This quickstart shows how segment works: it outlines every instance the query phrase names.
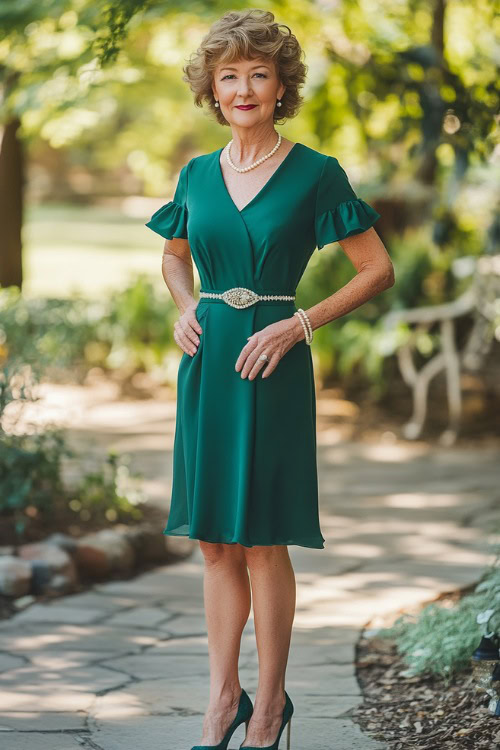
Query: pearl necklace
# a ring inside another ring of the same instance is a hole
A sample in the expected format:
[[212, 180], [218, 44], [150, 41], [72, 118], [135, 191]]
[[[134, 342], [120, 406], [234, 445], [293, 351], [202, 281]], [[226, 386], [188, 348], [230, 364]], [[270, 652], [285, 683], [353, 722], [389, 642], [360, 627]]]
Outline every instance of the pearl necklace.
[[248, 167], [240, 168], [234, 165], [231, 159], [230, 154], [230, 148], [233, 142], [233, 138], [227, 145], [226, 155], [228, 164], [236, 171], [240, 173], [246, 172], [254, 168], [270, 157], [276, 152], [280, 145], [282, 139], [280, 134], [278, 134], [278, 140], [276, 144], [270, 152], [257, 160]]

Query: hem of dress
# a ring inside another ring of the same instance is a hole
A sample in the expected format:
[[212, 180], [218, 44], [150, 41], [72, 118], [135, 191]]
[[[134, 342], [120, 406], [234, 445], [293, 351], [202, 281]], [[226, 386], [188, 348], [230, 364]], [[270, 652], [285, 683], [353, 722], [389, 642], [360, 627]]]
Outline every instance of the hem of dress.
[[324, 539], [323, 543], [316, 542], [296, 541], [246, 544], [237, 540], [214, 539], [210, 539], [206, 537], [196, 536], [186, 533], [162, 530], [163, 535], [179, 536], [183, 536], [191, 539], [209, 542], [210, 543], [237, 544], [250, 548], [256, 546], [267, 546], [286, 545], [301, 546], [309, 548], [320, 549], [324, 549]]

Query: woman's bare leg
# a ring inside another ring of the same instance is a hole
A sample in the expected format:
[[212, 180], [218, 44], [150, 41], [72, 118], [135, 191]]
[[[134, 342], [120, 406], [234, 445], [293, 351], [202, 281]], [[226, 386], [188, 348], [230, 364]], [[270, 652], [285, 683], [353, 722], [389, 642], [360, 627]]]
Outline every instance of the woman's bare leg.
[[245, 555], [250, 574], [259, 665], [259, 682], [254, 704], [254, 708], [243, 747], [252, 745], [264, 747], [273, 743], [280, 728], [285, 700], [285, 674], [289, 651], [296, 603], [296, 585], [294, 572], [286, 545], [245, 547]]
[[208, 638], [210, 671], [210, 692], [209, 703], [204, 720], [201, 745], [215, 745], [219, 744], [236, 715], [241, 692], [238, 671], [238, 664], [242, 633], [249, 616], [251, 603], [250, 585], [245, 557], [242, 546], [238, 544], [211, 543], [200, 541], [200, 546], [205, 560], [204, 583], [204, 599]]

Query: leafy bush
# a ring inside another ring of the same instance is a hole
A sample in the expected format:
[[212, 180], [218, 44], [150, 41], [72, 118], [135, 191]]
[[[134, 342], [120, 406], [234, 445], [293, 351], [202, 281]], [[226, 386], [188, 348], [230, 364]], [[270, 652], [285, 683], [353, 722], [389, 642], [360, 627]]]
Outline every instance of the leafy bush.
[[140, 370], [152, 371], [161, 368], [172, 345], [180, 351], [172, 336], [173, 327], [178, 311], [171, 298], [158, 292], [158, 288], [143, 275], [138, 277], [132, 286], [112, 294], [108, 299], [101, 301], [89, 300], [78, 295], [68, 299], [25, 299], [16, 286], [0, 290], [0, 360], [24, 362], [56, 379], [71, 368], [71, 380], [81, 380], [91, 366], [99, 366], [108, 370], [121, 369], [126, 377]]
[[25, 512], [28, 508], [37, 512], [48, 513], [52, 510], [55, 499], [63, 493], [61, 477], [61, 459], [63, 455], [73, 455], [66, 446], [61, 431], [51, 430], [37, 434], [13, 435], [0, 434], [0, 515], [5, 518], [9, 517], [14, 519], [16, 533], [20, 535], [24, 533], [29, 519]]
[[112, 522], [130, 520], [140, 520], [144, 514], [138, 506], [147, 500], [138, 483], [140, 475], [132, 476], [127, 465], [128, 458], [119, 456], [114, 451], [110, 451], [100, 471], [89, 473], [84, 476], [74, 491], [73, 496], [69, 501], [69, 508], [77, 514], [82, 521]]
[[445, 607], [436, 603], [428, 604], [416, 618], [407, 614], [400, 616], [390, 628], [381, 629], [377, 635], [395, 639], [399, 653], [403, 655], [409, 669], [405, 671], [405, 676], [411, 676], [423, 673], [431, 673], [441, 676], [448, 683], [453, 675], [470, 665], [471, 654], [479, 644], [481, 636], [500, 632], [500, 555], [497, 548], [494, 562], [486, 571], [472, 593], [464, 596], [452, 607]]

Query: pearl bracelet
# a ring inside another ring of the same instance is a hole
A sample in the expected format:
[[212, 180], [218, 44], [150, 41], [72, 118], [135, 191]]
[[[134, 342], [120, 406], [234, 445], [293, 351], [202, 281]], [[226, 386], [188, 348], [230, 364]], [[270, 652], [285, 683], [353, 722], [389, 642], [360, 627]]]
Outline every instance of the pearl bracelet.
[[298, 317], [300, 321], [304, 331], [306, 344], [310, 345], [313, 337], [312, 328], [309, 320], [306, 314], [303, 309], [299, 308], [294, 314]]
[[308, 328], [309, 334], [309, 341], [312, 341], [313, 336], [313, 332], [311, 324], [309, 319], [307, 315], [303, 309], [299, 308], [298, 310], [301, 314], [305, 321]]

